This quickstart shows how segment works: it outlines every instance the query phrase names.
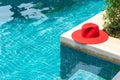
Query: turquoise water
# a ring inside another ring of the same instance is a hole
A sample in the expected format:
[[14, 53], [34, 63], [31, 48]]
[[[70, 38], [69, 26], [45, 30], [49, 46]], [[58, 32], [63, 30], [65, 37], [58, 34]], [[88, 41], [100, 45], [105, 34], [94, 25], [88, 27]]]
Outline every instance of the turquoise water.
[[0, 43], [1, 47], [0, 54], [0, 80], [56, 80], [60, 75], [60, 35], [66, 31], [74, 27], [84, 21], [88, 19], [98, 13], [104, 9], [104, 4], [103, 0], [72, 0], [63, 0], [59, 1], [59, 0], [54, 1], [54, 0], [50, 2], [50, 0], [45, 1], [43, 0], [14, 0], [0, 0]]

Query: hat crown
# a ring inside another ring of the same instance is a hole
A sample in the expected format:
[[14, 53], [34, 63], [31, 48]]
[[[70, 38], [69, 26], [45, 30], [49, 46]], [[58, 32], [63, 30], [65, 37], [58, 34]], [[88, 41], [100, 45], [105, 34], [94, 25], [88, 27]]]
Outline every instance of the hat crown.
[[97, 25], [92, 23], [86, 23], [88, 24], [84, 24], [81, 31], [81, 35], [86, 38], [94, 38], [99, 36], [99, 29]]

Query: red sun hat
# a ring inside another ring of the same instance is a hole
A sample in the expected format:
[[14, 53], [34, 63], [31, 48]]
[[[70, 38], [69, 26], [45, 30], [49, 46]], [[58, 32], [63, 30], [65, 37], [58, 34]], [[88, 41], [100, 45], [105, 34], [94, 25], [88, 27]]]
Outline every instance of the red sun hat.
[[76, 31], [72, 33], [72, 39], [77, 42], [79, 43], [86, 44], [96, 44], [104, 42], [108, 39], [108, 34], [101, 30], [100, 31], [98, 26], [99, 25], [97, 25], [93, 23], [87, 23], [83, 25], [82, 28], [83, 29], [76, 30]]

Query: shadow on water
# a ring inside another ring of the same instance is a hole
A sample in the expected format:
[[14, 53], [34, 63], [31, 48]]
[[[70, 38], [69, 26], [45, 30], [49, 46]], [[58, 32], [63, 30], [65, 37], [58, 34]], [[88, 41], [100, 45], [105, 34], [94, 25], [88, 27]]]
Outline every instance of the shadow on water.
[[65, 46], [63, 45], [61, 45], [61, 49], [60, 56], [61, 54], [60, 58], [61, 57], [60, 74], [61, 78], [67, 80], [76, 72], [80, 69], [91, 72], [92, 73], [102, 77], [108, 80], [111, 80], [120, 69], [120, 66], [107, 61], [103, 60], [99, 58], [97, 58], [93, 56], [87, 54], [83, 52], [76, 50], [73, 49]]
[[[35, 4], [31, 7], [33, 8], [38, 9], [42, 9], [44, 10], [40, 11], [45, 14], [50, 12], [54, 12], [59, 11], [59, 10], [64, 8], [67, 7], [71, 6], [76, 3], [79, 2], [80, 2], [80, 6], [85, 5], [81, 3], [87, 3], [85, 4], [89, 3], [89, 0], [83, 0], [85, 1], [81, 0], [0, 0], [0, 6], [4, 6], [9, 5], [13, 7], [10, 9], [10, 10], [15, 13], [13, 14], [21, 17], [21, 13], [20, 12], [25, 10], [25, 8], [23, 8], [17, 7], [22, 4], [26, 4], [28, 3]], [[94, 1], [100, 1], [98, 0], [91, 0]], [[44, 8], [49, 8], [47, 9], [43, 9]], [[23, 16], [22, 17], [23, 19]]]
[[43, 13], [46, 13], [52, 11], [52, 8], [54, 8], [54, 11], [61, 9], [65, 7], [70, 6], [79, 1], [81, 0], [0, 0], [0, 4], [1, 2], [0, 6], [11, 5], [14, 10], [15, 8], [18, 9], [19, 8], [20, 9], [18, 6], [24, 3], [24, 4], [31, 3], [35, 5], [33, 7], [37, 9], [39, 9], [46, 8], [46, 7], [50, 9], [48, 10], [44, 10]]
[[[33, 21], [39, 20], [40, 23], [41, 18], [45, 19], [43, 21], [47, 20], [49, 16], [46, 14], [50, 13], [57, 12], [62, 9], [67, 8], [71, 8], [68, 6], [71, 6], [76, 3], [80, 5], [80, 7], [81, 7], [88, 4], [91, 1], [87, 0], [82, 1], [84, 0], [45, 0], [47, 1], [41, 0], [0, 0], [0, 8], [2, 7], [2, 9], [0, 9], [1, 14], [7, 13], [7, 17], [5, 16], [6, 17], [2, 16], [1, 19], [4, 21], [0, 24], [4, 24], [5, 22], [16, 21], [25, 21], [23, 22], [28, 21], [26, 22], [30, 21], [31, 23], [31, 19]], [[94, 1], [101, 1], [99, 0], [91, 0]]]
[[32, 19], [37, 19], [35, 18], [40, 19], [42, 18], [40, 17], [46, 17], [44, 18], [48, 17], [45, 15], [52, 12], [60, 11], [59, 10], [72, 5], [77, 2], [81, 0], [45, 0], [47, 1], [43, 0], [0, 0], [0, 12], [4, 12], [0, 14], [8, 13], [7, 17], [5, 18], [3, 15], [2, 18], [4, 21], [4, 22], [11, 21], [17, 19], [27, 20], [30, 19], [28, 20]]

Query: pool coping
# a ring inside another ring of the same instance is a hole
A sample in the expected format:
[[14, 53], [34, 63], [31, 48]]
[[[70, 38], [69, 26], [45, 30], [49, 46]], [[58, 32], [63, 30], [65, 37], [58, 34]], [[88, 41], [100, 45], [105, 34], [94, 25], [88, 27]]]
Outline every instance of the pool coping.
[[105, 42], [98, 44], [92, 44], [94, 45], [86, 44], [81, 44], [77, 43], [71, 38], [71, 34], [76, 30], [80, 29], [83, 24], [86, 23], [91, 22], [97, 24], [102, 31], [103, 27], [104, 26], [102, 26], [104, 22], [103, 18], [102, 17], [104, 12], [100, 12], [100, 13], [96, 15], [84, 22], [75, 27], [68, 31], [64, 33], [60, 36], [60, 41], [62, 45], [66, 45], [67, 46], [75, 49], [80, 50], [94, 56], [96, 56], [109, 61], [117, 64], [120, 65], [120, 48], [119, 43], [120, 45], [120, 40], [116, 38], [110, 37], [109, 35], [109, 39]]

